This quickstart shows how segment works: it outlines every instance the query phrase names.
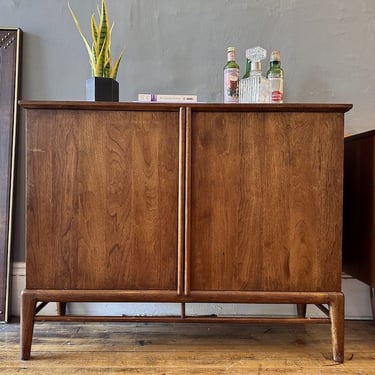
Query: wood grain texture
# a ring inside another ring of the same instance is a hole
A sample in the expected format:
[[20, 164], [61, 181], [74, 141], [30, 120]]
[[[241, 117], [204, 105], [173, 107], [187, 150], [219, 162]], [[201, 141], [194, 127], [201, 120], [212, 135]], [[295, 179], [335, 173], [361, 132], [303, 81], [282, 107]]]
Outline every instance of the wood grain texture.
[[237, 113], [217, 114], [210, 112], [193, 112], [191, 130], [191, 221], [190, 226], [191, 290], [339, 291], [341, 287], [341, 240], [343, 121], [341, 114], [281, 113]]
[[28, 212], [27, 229], [27, 288], [85, 289], [177, 289], [177, 225], [179, 143], [178, 112], [163, 113], [153, 112], [100, 112], [58, 111], [45, 110], [28, 112], [27, 145], [27, 208]]
[[375, 288], [375, 240], [374, 236], [375, 232], [375, 130], [370, 131], [345, 138], [344, 181], [344, 218], [343, 241], [343, 249], [344, 271], [374, 288]]

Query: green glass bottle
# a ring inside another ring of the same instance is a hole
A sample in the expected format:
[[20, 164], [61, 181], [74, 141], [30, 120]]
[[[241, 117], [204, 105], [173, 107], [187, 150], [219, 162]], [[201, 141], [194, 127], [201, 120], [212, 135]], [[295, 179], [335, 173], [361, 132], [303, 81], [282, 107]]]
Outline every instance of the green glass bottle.
[[271, 94], [270, 92], [270, 103], [283, 103], [283, 87], [284, 73], [281, 67], [280, 56], [280, 51], [273, 51], [270, 56], [270, 66], [267, 72], [267, 78], [269, 81]]
[[251, 60], [247, 58], [246, 59], [246, 71], [243, 77], [241, 78], [244, 79], [248, 78], [250, 77], [251, 65]]
[[227, 52], [227, 63], [224, 67], [224, 103], [239, 103], [239, 87], [240, 69], [238, 65], [235, 60], [235, 47], [228, 47]]

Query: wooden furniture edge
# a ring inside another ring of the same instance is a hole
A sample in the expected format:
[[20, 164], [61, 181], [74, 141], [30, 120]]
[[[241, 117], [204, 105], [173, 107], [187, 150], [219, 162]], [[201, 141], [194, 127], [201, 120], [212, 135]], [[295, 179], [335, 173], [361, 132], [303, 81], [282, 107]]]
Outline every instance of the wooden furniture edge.
[[358, 133], [351, 135], [347, 135], [345, 138], [345, 142], [349, 142], [358, 140], [364, 138], [366, 138], [370, 136], [375, 136], [375, 129], [371, 129], [371, 130], [366, 131], [359, 133]]
[[133, 102], [99, 102], [77, 101], [44, 101], [22, 100], [18, 102], [23, 109], [59, 109], [106, 110], [116, 110], [120, 111], [133, 110], [155, 110], [155, 108], [161, 111], [178, 111], [180, 107], [189, 108], [195, 111], [206, 111], [247, 112], [297, 112], [344, 113], [350, 110], [354, 106], [351, 104], [336, 104], [314, 103], [294, 103], [272, 104], [235, 104], [213, 103], [155, 103]]
[[178, 295], [176, 290], [116, 290], [72, 290], [38, 289], [24, 289], [21, 294], [22, 298], [25, 296], [37, 301], [52, 302], [60, 301], [58, 302], [172, 302], [199, 303], [203, 302], [212, 303], [245, 303], [264, 304], [271, 303], [290, 304], [307, 303], [314, 304], [327, 303], [338, 295], [343, 295], [343, 292], [284, 292], [244, 291], [240, 292], [232, 291], [190, 291], [190, 295]]

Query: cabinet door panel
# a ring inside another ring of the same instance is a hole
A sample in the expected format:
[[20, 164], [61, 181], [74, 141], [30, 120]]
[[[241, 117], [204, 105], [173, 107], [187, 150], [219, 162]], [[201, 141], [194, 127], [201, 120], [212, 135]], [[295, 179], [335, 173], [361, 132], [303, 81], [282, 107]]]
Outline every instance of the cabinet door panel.
[[149, 289], [172, 290], [177, 288], [178, 176], [179, 164], [179, 112], [127, 111], [101, 111], [29, 110], [28, 114], [27, 141], [27, 288], [73, 289]]
[[188, 290], [232, 291], [237, 290], [290, 291], [339, 291], [341, 286], [341, 233], [343, 114], [297, 113], [217, 113], [193, 112], [191, 123], [191, 152], [189, 267]]

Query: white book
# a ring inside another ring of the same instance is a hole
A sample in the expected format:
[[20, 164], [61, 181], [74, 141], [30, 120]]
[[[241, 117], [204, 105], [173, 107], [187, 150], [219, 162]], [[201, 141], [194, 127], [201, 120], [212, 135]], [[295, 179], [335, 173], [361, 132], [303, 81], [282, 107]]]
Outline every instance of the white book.
[[138, 101], [143, 102], [167, 102], [171, 103], [176, 102], [193, 102], [191, 103], [197, 102], [197, 96], [195, 95], [183, 95], [157, 94], [138, 94]]

